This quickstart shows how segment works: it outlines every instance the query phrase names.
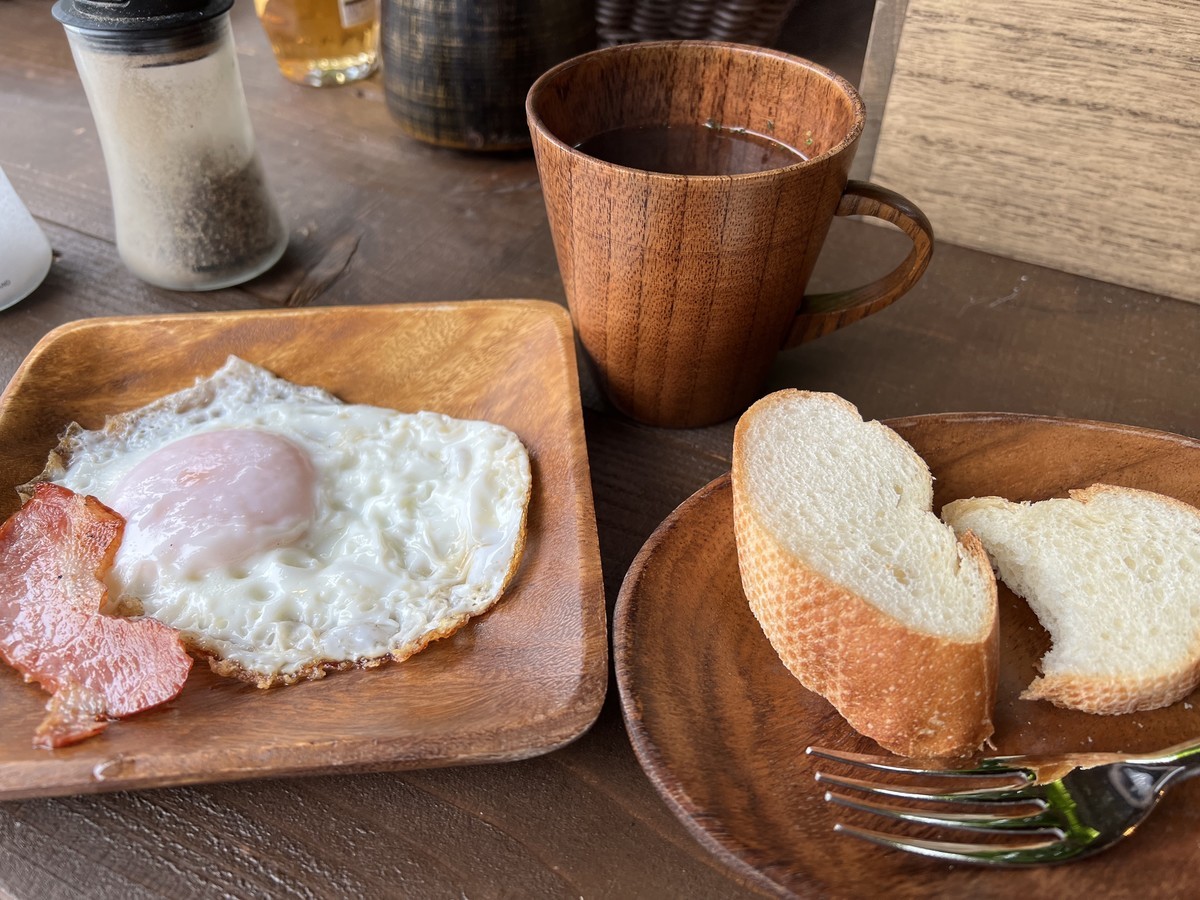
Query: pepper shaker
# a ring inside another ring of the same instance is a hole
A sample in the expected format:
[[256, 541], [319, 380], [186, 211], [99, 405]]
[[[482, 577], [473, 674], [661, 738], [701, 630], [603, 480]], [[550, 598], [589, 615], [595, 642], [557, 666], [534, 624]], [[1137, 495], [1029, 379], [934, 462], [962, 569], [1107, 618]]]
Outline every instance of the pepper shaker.
[[64, 26], [97, 128], [111, 189], [118, 251], [125, 265], [143, 281], [176, 290], [212, 290], [244, 282], [267, 270], [282, 256], [288, 236], [264, 179], [242, 87], [228, 14], [234, 0], [58, 0], [52, 12]]

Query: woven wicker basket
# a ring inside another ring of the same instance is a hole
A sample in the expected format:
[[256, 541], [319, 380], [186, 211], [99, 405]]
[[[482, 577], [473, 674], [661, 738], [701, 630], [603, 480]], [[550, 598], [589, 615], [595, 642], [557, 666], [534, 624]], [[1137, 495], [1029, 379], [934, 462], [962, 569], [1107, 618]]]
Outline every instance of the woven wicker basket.
[[597, 30], [602, 46], [648, 40], [675, 39], [697, 39], [729, 41], [759, 45], [770, 45], [776, 40], [787, 16], [798, 0], [596, 0]]

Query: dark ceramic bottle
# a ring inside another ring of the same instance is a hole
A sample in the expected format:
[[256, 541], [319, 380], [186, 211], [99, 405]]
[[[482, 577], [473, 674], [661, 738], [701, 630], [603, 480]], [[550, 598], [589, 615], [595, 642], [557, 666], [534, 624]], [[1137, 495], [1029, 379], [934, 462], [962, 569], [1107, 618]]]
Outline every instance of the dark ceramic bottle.
[[382, 48], [385, 88], [389, 108], [407, 135], [436, 145], [471, 150], [511, 150], [531, 145], [524, 112], [525, 95], [535, 79], [552, 65], [596, 47], [594, 13], [592, 0], [384, 0], [382, 15]]

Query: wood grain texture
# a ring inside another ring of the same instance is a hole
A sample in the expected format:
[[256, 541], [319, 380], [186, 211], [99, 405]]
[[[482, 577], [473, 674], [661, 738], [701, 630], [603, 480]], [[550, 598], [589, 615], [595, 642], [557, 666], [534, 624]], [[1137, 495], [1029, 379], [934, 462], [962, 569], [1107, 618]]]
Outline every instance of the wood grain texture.
[[[30, 737], [42, 715], [45, 694], [6, 668], [0, 672], [0, 796], [6, 799], [335, 770], [421, 767], [522, 758], [562, 746], [591, 725], [599, 711], [607, 680], [607, 645], [598, 551], [569, 320], [559, 306], [532, 300], [451, 305], [350, 307], [91, 320], [60, 327], [39, 343], [0, 396], [0, 484], [20, 484], [40, 469], [57, 433], [71, 421], [96, 429], [110, 415], [133, 409], [212, 373], [232, 352], [296, 383], [318, 385], [344, 400], [412, 412], [423, 409], [502, 424], [514, 431], [530, 452], [534, 480], [524, 557], [512, 583], [495, 609], [406, 662], [263, 692], [196, 667], [179, 698], [76, 746], [53, 752], [33, 750]], [[11, 493], [0, 498], [0, 516], [17, 508]]]
[[[663, 42], [618, 46], [579, 57], [549, 71], [530, 90], [528, 112], [549, 219], [573, 321], [615, 407], [639, 421], [672, 427], [707, 425], [734, 416], [750, 403], [780, 347], [832, 332], [890, 304], [920, 279], [932, 252], [932, 233], [922, 215], [900, 196], [857, 185], [846, 195], [847, 174], [864, 121], [863, 106], [851, 84], [828, 70], [778, 52], [707, 42]], [[807, 155], [807, 162], [755, 174], [682, 176], [639, 170], [598, 159], [574, 149], [588, 138], [619, 129], [706, 124], [766, 135]], [[834, 215], [877, 215], [900, 224], [915, 240], [914, 252], [888, 277], [858, 290], [807, 302], [803, 293]]]
[[785, 342], [785, 347], [792, 347], [832, 333], [885, 308], [911, 290], [923, 275], [932, 256], [934, 243], [932, 226], [922, 211], [900, 194], [867, 182], [849, 181], [834, 214], [838, 216], [867, 216], [894, 225], [912, 241], [912, 247], [904, 260], [887, 274], [874, 281], [851, 290], [806, 296]]
[[910, 0], [870, 177], [909, 194], [925, 209], [945, 240], [1189, 300], [1200, 301], [1194, 261], [1200, 251], [1200, 219], [1179, 213], [1200, 203], [1200, 106], [1200, 62], [1193, 51], [1200, 38], [1200, 18], [1188, 0], [1150, 0], [1099, 4], [1078, 0], [1047, 4], [1031, 0], [979, 3], [968, 0]]
[[[1057, 896], [1082, 893], [1114, 898], [1192, 895], [1198, 888], [1195, 872], [1174, 862], [1190, 854], [1200, 822], [1200, 784], [1180, 788], [1135, 836], [1086, 864], [1015, 871], [949, 865], [875, 847], [832, 832], [836, 820], [880, 828], [877, 818], [824, 804], [813, 780], [814, 761], [802, 752], [809, 743], [856, 752], [879, 753], [875, 743], [855, 733], [824, 699], [804, 689], [785, 669], [750, 612], [739, 578], [730, 483], [726, 475], [696, 493], [665, 521], [638, 554], [622, 587], [613, 619], [614, 665], [628, 728], [639, 758], [664, 797], [696, 837], [735, 868], [779, 894], [822, 897]], [[1200, 505], [1200, 440], [1128, 427], [1038, 417], [969, 414], [917, 417], [889, 422], [928, 462], [935, 479], [934, 509], [962, 496], [989, 495], [1038, 500], [1098, 481], [1142, 487]], [[999, 752], [1152, 751], [1193, 737], [1200, 728], [1200, 691], [1168, 708], [1124, 716], [1095, 716], [1020, 699], [1050, 641], [1027, 606], [1001, 585], [1001, 663], [993, 739]]]
[[[722, 898], [764, 895], [694, 840], [660, 798], [633, 756], [613, 687], [594, 727], [561, 751], [513, 763], [358, 775], [347, 774], [0, 802], [0, 895], [27, 900], [54, 898], [326, 897], [331, 895], [453, 897]], [[108, 194], [88, 110], [61, 30], [43, 0], [1, 0], [0, 13], [0, 162], [50, 237], [58, 258], [40, 290], [0, 315], [0, 382], [5, 384], [38, 340], [59, 324], [94, 316], [279, 308], [344, 235], [362, 235], [346, 269], [307, 303], [313, 307], [497, 297], [565, 297], [532, 158], [442, 152], [401, 135], [386, 108], [379, 76], [343, 89], [311, 90], [282, 79], [249, 3], [232, 9], [241, 72], [267, 174], [291, 227], [290, 251], [272, 272], [243, 287], [209, 294], [171, 293], [142, 284], [122, 267], [113, 246]], [[796, 387], [840, 392], [871, 418], [959, 410], [997, 409], [1119, 421], [1200, 436], [1195, 350], [1200, 318], [1192, 305], [944, 243], [907, 299], [854, 326], [775, 357], [765, 389]], [[658, 524], [694, 491], [728, 468], [733, 424], [672, 431], [634, 424], [612, 411], [585, 366], [580, 374], [606, 596], [611, 605], [631, 561]], [[896, 231], [835, 219], [809, 286], [812, 291], [841, 291], [884, 274], [904, 258], [910, 241]], [[836, 34], [816, 23], [803, 34], [824, 37], [810, 57], [831, 64], [843, 53]], [[1143, 894], [1169, 896], [1170, 884], [1152, 881]]]

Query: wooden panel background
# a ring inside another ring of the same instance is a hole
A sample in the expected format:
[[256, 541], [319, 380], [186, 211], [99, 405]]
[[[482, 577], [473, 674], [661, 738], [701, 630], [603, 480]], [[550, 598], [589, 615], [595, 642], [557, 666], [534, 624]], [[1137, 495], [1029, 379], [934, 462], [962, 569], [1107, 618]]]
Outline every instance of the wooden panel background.
[[863, 180], [870, 178], [884, 112], [894, 73], [894, 68], [904, 24], [908, 0], [876, 0], [861, 72], [857, 85], [865, 105], [867, 117], [850, 174], [851, 178]]
[[1200, 244], [1200, 116], [1200, 8], [1191, 0], [916, 0], [909, 0], [873, 164], [872, 178], [909, 196], [929, 214], [940, 239], [1200, 303], [1200, 280], [1195, 277]]

